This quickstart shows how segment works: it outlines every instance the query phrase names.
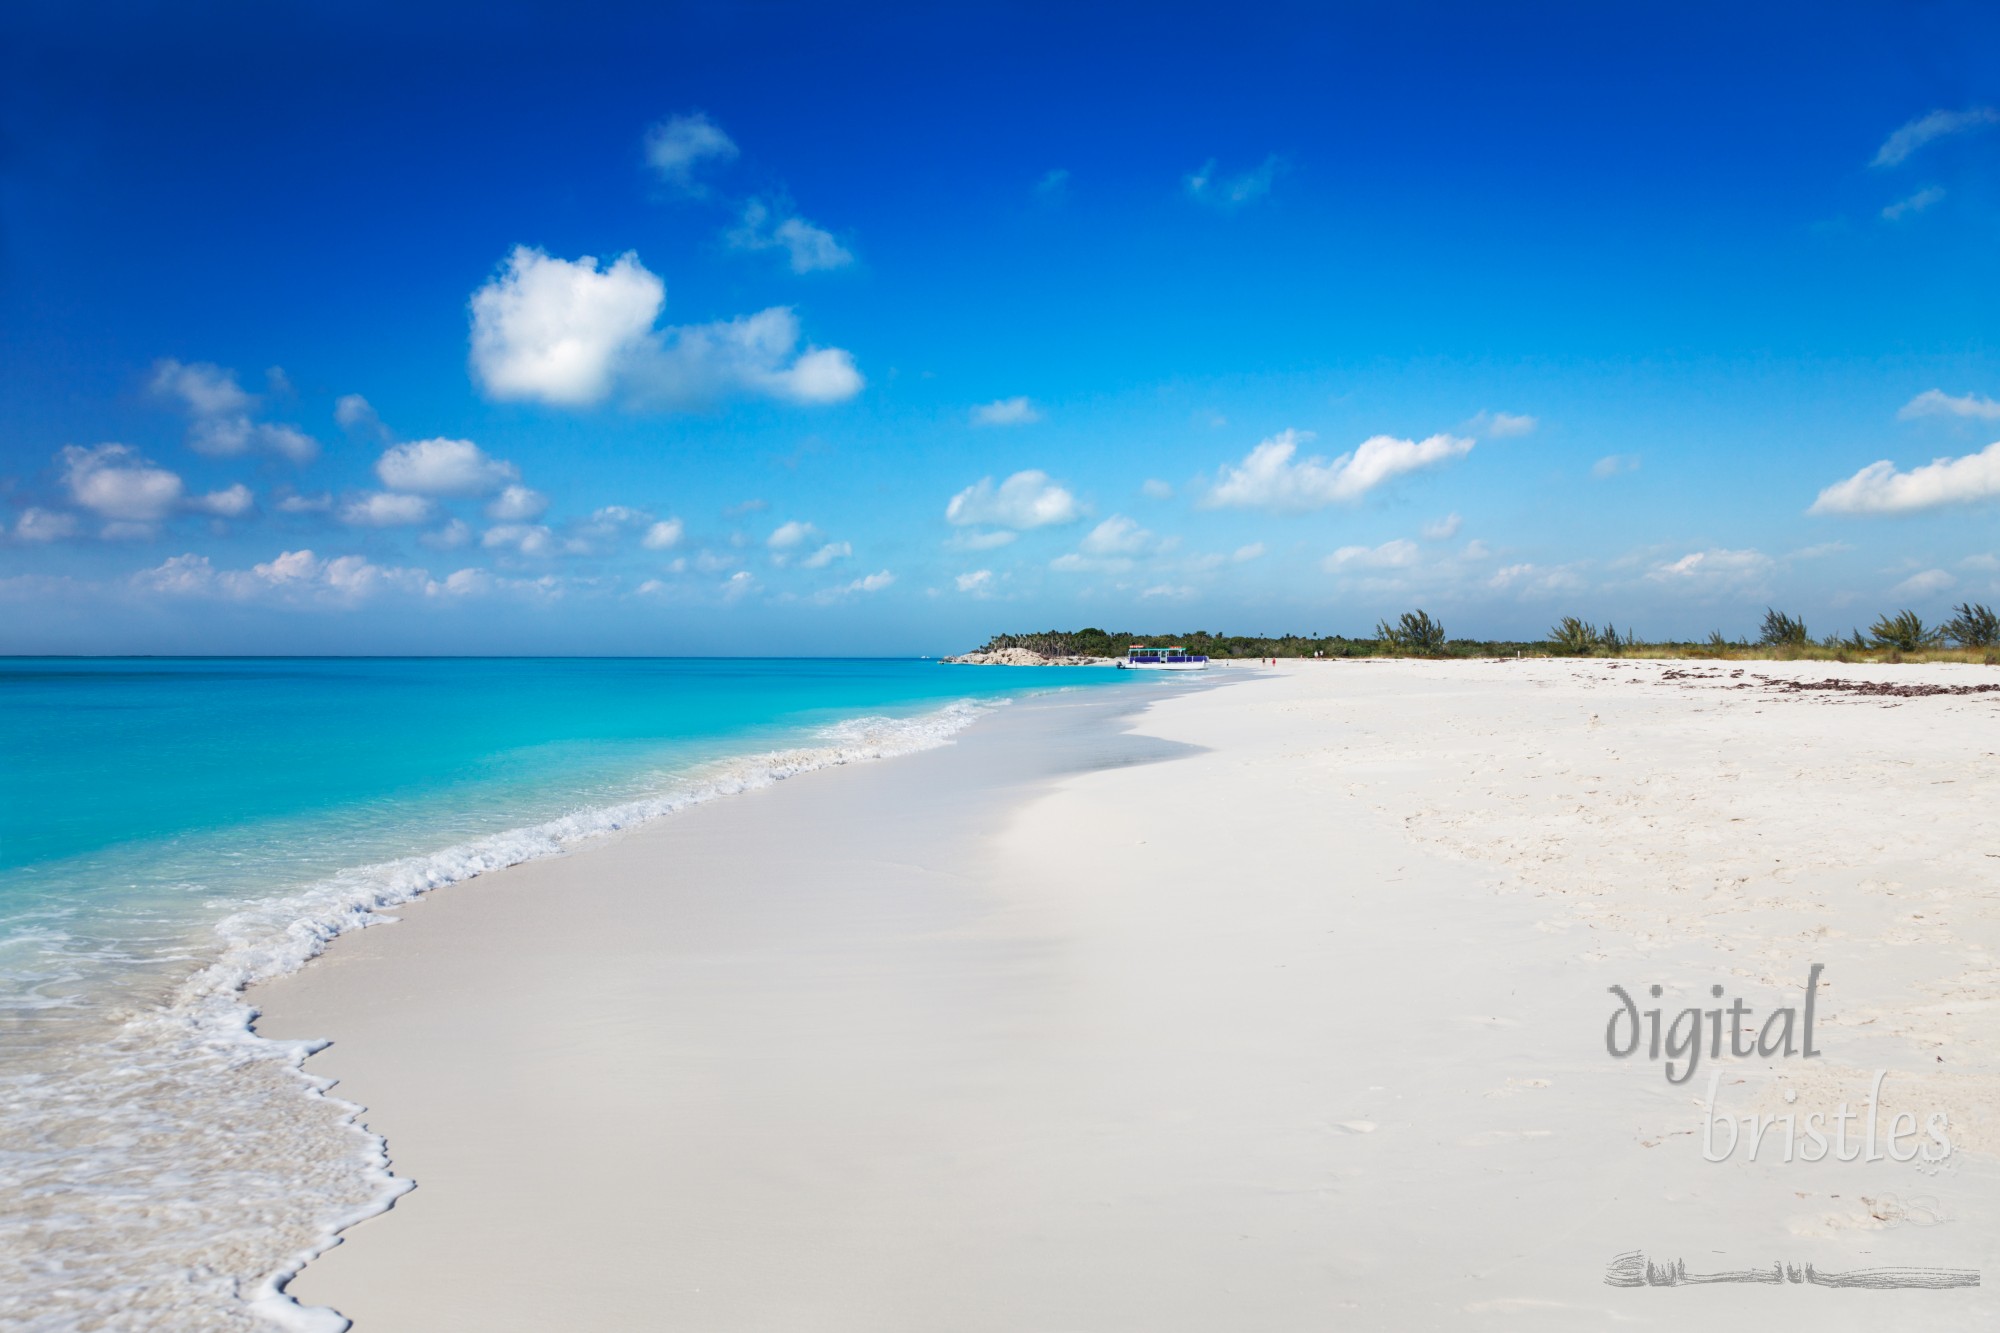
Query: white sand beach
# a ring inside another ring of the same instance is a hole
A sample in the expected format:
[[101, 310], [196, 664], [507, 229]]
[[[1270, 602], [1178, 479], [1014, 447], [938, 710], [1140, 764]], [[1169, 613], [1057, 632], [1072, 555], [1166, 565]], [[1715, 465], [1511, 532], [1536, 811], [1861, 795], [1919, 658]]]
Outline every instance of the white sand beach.
[[[560, 859], [529, 863], [442, 890], [253, 994], [266, 1035], [333, 1040], [308, 1066], [360, 1104], [414, 1190], [303, 1271], [292, 1293], [350, 1316], [361, 1332], [580, 1329], [889, 1333], [1339, 1329], [1992, 1328], [2000, 1311], [1990, 1287], [1879, 1290], [1809, 1281], [1608, 1285], [1618, 1255], [1701, 1274], [1975, 1269], [2000, 1279], [2000, 1058], [1991, 1039], [2000, 972], [2000, 693], [1889, 694], [1787, 687], [1829, 679], [1957, 688], [1996, 682], [1978, 666], [1493, 661], [1308, 663], [1210, 673], [1212, 688], [1063, 693], [1004, 709], [942, 750], [804, 777], [690, 810]], [[1817, 963], [1816, 1059], [1702, 1057], [1695, 1078], [1672, 1085], [1662, 1060], [1606, 1052], [1616, 985], [1669, 1020], [1684, 1008], [1798, 1006]], [[1702, 1124], [1712, 1069], [1725, 1117], [1860, 1109], [1881, 1070], [1881, 1138], [1898, 1112], [1947, 1111], [1952, 1154], [1937, 1161], [1785, 1161], [1774, 1140], [1705, 1162]]]

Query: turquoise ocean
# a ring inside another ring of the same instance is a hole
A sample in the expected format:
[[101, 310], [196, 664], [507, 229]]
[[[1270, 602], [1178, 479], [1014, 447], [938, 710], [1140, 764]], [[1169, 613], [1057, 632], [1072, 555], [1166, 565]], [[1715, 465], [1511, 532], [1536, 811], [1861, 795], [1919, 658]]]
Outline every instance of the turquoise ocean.
[[290, 1303], [281, 1284], [344, 1225], [387, 1207], [404, 1188], [352, 1108], [299, 1068], [310, 1047], [254, 1037], [243, 987], [302, 965], [338, 933], [369, 924], [419, 893], [801, 772], [931, 748], [1011, 698], [1050, 688], [1117, 688], [1127, 673], [956, 668], [909, 660], [541, 659], [12, 659], [0, 659], [0, 1323], [18, 1327], [341, 1328], [343, 1320]]

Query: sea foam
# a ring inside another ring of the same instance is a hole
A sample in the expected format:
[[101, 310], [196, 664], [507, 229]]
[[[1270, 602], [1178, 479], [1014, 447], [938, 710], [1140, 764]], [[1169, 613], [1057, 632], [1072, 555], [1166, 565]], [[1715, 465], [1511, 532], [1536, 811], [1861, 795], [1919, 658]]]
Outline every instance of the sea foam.
[[861, 717], [824, 729], [817, 745], [714, 762], [691, 769], [654, 794], [467, 841], [431, 853], [357, 867], [235, 911], [218, 923], [204, 960], [160, 1003], [146, 1005], [96, 1040], [62, 1044], [35, 1068], [0, 1080], [0, 1114], [11, 1133], [0, 1153], [0, 1197], [13, 1201], [0, 1221], [0, 1321], [29, 1333], [101, 1328], [246, 1329], [279, 1327], [303, 1333], [339, 1333], [349, 1322], [335, 1311], [299, 1305], [284, 1290], [304, 1264], [339, 1242], [340, 1231], [390, 1208], [415, 1183], [393, 1175], [387, 1143], [361, 1122], [364, 1109], [337, 1096], [303, 1064], [324, 1042], [268, 1040], [254, 1032], [256, 1011], [243, 992], [254, 983], [299, 969], [345, 932], [393, 919], [386, 913], [434, 889], [578, 846], [709, 800], [767, 786], [805, 772], [935, 748], [1005, 701], [961, 701], [913, 718]]

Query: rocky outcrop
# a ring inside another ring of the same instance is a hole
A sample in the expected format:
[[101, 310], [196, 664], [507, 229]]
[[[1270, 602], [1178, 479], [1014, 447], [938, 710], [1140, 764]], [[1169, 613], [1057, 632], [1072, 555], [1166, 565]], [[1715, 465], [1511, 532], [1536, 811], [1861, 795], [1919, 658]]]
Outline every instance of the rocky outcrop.
[[1016, 647], [987, 651], [976, 651], [940, 659], [943, 664], [1009, 666], [1099, 666], [1114, 665], [1117, 659], [1107, 657], [1071, 656], [1050, 656]]

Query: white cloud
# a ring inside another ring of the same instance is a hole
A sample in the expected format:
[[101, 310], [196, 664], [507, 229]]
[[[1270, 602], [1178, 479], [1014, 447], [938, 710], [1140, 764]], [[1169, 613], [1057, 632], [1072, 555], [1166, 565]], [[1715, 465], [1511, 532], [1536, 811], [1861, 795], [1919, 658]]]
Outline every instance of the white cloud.
[[1426, 540], [1437, 541], [1445, 541], [1455, 537], [1462, 527], [1462, 517], [1454, 512], [1443, 518], [1424, 525], [1420, 533]]
[[1148, 479], [1140, 486], [1140, 494], [1146, 498], [1156, 500], [1164, 500], [1172, 498], [1175, 490], [1170, 483], [1159, 479]]
[[1042, 420], [1042, 414], [1026, 396], [1018, 396], [987, 403], [973, 408], [970, 415], [972, 424], [982, 426], [997, 426], [1031, 424]]
[[1467, 424], [1475, 434], [1491, 439], [1510, 438], [1524, 436], [1532, 432], [1538, 426], [1538, 419], [1529, 415], [1482, 411]]
[[1260, 558], [1267, 552], [1264, 543], [1251, 543], [1238, 548], [1230, 555], [1233, 562], [1242, 563]]
[[817, 531], [813, 524], [799, 521], [788, 521], [774, 530], [767, 539], [767, 546], [773, 551], [787, 551], [801, 545], [811, 539]]
[[[195, 451], [214, 456], [236, 456], [257, 447], [301, 465], [311, 461], [318, 455], [319, 444], [294, 426], [253, 421], [258, 400], [239, 386], [234, 372], [209, 363], [185, 364], [169, 358], [155, 362], [151, 386], [155, 393], [179, 400], [190, 419], [188, 442]], [[272, 368], [273, 387], [290, 388], [281, 369]]]
[[73, 514], [31, 507], [23, 511], [15, 525], [14, 536], [19, 541], [35, 543], [54, 541], [74, 536], [78, 530], [77, 519]]
[[1912, 575], [1891, 589], [1891, 596], [1918, 598], [1931, 596], [1955, 584], [1953, 576], [1941, 569], [1934, 568]]
[[379, 457], [374, 469], [383, 483], [393, 490], [436, 496], [466, 496], [490, 493], [518, 480], [520, 472], [510, 463], [492, 458], [470, 440], [434, 438], [392, 446]]
[[694, 178], [694, 171], [707, 161], [724, 162], [735, 158], [740, 151], [734, 141], [704, 113], [697, 111], [672, 117], [650, 127], [644, 139], [644, 151], [649, 164], [662, 180], [685, 192], [702, 195], [707, 191]]
[[815, 596], [815, 600], [823, 603], [835, 601], [852, 595], [878, 592], [894, 583], [896, 577], [886, 569], [856, 579], [846, 584], [823, 590]]
[[1474, 540], [1467, 543], [1463, 551], [1464, 558], [1470, 560], [1484, 560], [1490, 556], [1491, 551], [1484, 541]]
[[1517, 590], [1524, 596], [1576, 591], [1583, 586], [1583, 581], [1573, 568], [1566, 566], [1541, 566], [1530, 563], [1518, 563], [1501, 568], [1488, 581], [1488, 587], [1497, 590]]
[[980, 569], [958, 575], [955, 579], [955, 586], [959, 592], [976, 596], [983, 596], [989, 593], [995, 580], [991, 569]]
[[188, 499], [187, 506], [192, 510], [226, 518], [236, 518], [248, 513], [254, 506], [254, 495], [248, 487], [240, 482], [224, 489]]
[[754, 591], [757, 585], [754, 576], [747, 571], [738, 571], [725, 580], [721, 587], [721, 593], [725, 600], [734, 601]]
[[1685, 555], [1675, 560], [1656, 563], [1647, 573], [1646, 578], [1671, 587], [1708, 590], [1719, 588], [1744, 588], [1760, 584], [1774, 564], [1770, 557], [1754, 549], [1710, 548]]
[[726, 234], [726, 239], [733, 248], [749, 251], [782, 249], [787, 252], [792, 272], [801, 274], [841, 267], [853, 262], [853, 255], [839, 243], [831, 233], [795, 215], [776, 216], [771, 208], [761, 200], [751, 199], [744, 206], [740, 225]]
[[1952, 396], [1934, 388], [1915, 396], [1898, 411], [1898, 419], [1908, 420], [1931, 416], [1949, 416], [1982, 420], [2000, 420], [2000, 401], [1975, 394]]
[[280, 512], [291, 514], [328, 512], [333, 506], [333, 499], [330, 493], [323, 492], [311, 495], [292, 493], [282, 494], [276, 504]]
[[472, 534], [470, 526], [462, 518], [451, 518], [442, 528], [421, 535], [418, 540], [432, 549], [449, 550], [462, 547], [470, 541]]
[[525, 556], [538, 557], [555, 553], [556, 545], [553, 532], [543, 524], [498, 524], [483, 533], [482, 545], [488, 549], [510, 548]]
[[812, 570], [824, 568], [835, 561], [852, 555], [852, 545], [845, 541], [826, 543], [799, 563], [801, 568]]
[[1462, 457], [1474, 447], [1473, 439], [1440, 434], [1418, 441], [1376, 435], [1329, 463], [1318, 457], [1291, 462], [1300, 444], [1312, 440], [1312, 433], [1288, 429], [1258, 444], [1238, 466], [1226, 466], [1202, 502], [1207, 507], [1254, 507], [1296, 511], [1317, 508], [1338, 501], [1353, 500], [1397, 476]]
[[1254, 170], [1225, 179], [1218, 178], [1216, 160], [1211, 158], [1200, 168], [1184, 177], [1184, 187], [1190, 197], [1230, 211], [1269, 196], [1277, 175], [1284, 169], [1284, 162], [1277, 154], [1271, 154]]
[[1990, 107], [1975, 107], [1962, 111], [1936, 110], [1906, 123], [1891, 134], [1880, 147], [1871, 164], [1878, 167], [1899, 165], [1920, 148], [1935, 140], [2000, 122], [2000, 111]]
[[501, 492], [485, 509], [489, 518], [505, 521], [523, 521], [537, 518], [547, 509], [549, 501], [542, 493], [518, 484], [512, 484], [505, 487]]
[[1340, 548], [1325, 558], [1322, 566], [1330, 572], [1339, 572], [1352, 568], [1406, 568], [1417, 563], [1420, 553], [1416, 544], [1406, 539], [1395, 539], [1375, 547], [1353, 545]]
[[1921, 189], [1902, 199], [1885, 206], [1881, 211], [1881, 216], [1888, 221], [1897, 221], [1904, 217], [1921, 213], [1945, 198], [1947, 191], [1941, 187], [1932, 186]]
[[1121, 515], [1113, 515], [1100, 523], [1081, 541], [1079, 549], [1084, 554], [1094, 556], [1129, 556], [1142, 554], [1154, 544], [1154, 535], [1140, 526], [1136, 521]]
[[182, 596], [219, 595], [242, 599], [272, 597], [282, 601], [318, 601], [349, 605], [386, 588], [423, 594], [434, 587], [424, 570], [379, 566], [356, 554], [323, 560], [309, 549], [285, 552], [248, 570], [216, 570], [205, 556], [186, 554], [168, 559], [159, 566], [133, 575], [130, 582], [142, 591]]
[[701, 325], [655, 328], [665, 303], [665, 285], [628, 253], [600, 272], [593, 256], [569, 262], [526, 247], [517, 247], [501, 273], [474, 294], [471, 365], [489, 397], [534, 400], [562, 406], [587, 406], [601, 402], [621, 385], [636, 405], [676, 407], [700, 404], [730, 393], [751, 393], [802, 404], [825, 404], [852, 398], [865, 384], [846, 350], [801, 345], [797, 316], [788, 307], [773, 307], [749, 316]]
[[1854, 476], [1823, 489], [1808, 512], [1819, 514], [1883, 514], [1915, 512], [1951, 504], [1975, 502], [2000, 495], [2000, 441], [1979, 452], [1956, 458], [1936, 458], [1932, 463], [1900, 473], [1889, 460], [1880, 460], [1861, 469]]
[[338, 515], [341, 521], [349, 525], [380, 527], [412, 525], [426, 522], [432, 514], [433, 504], [429, 499], [416, 495], [387, 492], [368, 492], [354, 497], [342, 505]]
[[978, 525], [1016, 529], [1026, 529], [1072, 522], [1081, 517], [1081, 509], [1073, 494], [1039, 470], [1027, 470], [1011, 475], [996, 488], [990, 476], [956, 494], [947, 505], [946, 520], [957, 527]]
[[1601, 480], [1608, 479], [1626, 472], [1636, 471], [1640, 465], [1640, 458], [1636, 455], [1615, 454], [1602, 457], [1593, 464], [1591, 470], [1592, 477]]
[[1016, 532], [1005, 530], [988, 531], [967, 531], [956, 533], [945, 543], [947, 547], [957, 550], [978, 551], [996, 549], [1014, 542], [1018, 536]]
[[1163, 584], [1149, 587], [1141, 591], [1140, 596], [1147, 599], [1160, 599], [1183, 600], [1197, 596], [1197, 589], [1186, 585], [1171, 585]]
[[733, 569], [737, 563], [735, 559], [723, 553], [708, 551], [702, 551], [695, 558], [695, 566], [701, 573], [718, 573]]
[[178, 475], [145, 462], [133, 449], [121, 444], [105, 444], [94, 447], [66, 446], [56, 455], [63, 464], [63, 478], [75, 502], [103, 518], [127, 524], [148, 525], [160, 521], [180, 505], [184, 496], [184, 484]]
[[621, 360], [643, 345], [665, 303], [665, 285], [628, 251], [601, 272], [593, 255], [566, 262], [524, 245], [513, 250], [502, 273], [480, 288], [472, 298], [471, 366], [490, 397], [502, 399], [529, 399], [567, 406], [591, 405], [608, 397]]
[[675, 517], [651, 523], [641, 540], [641, 545], [647, 550], [665, 550], [676, 546], [684, 537], [684, 525], [679, 518]]
[[361, 394], [346, 394], [336, 400], [334, 412], [335, 421], [347, 432], [361, 438], [386, 444], [391, 438], [391, 433], [370, 403]]

